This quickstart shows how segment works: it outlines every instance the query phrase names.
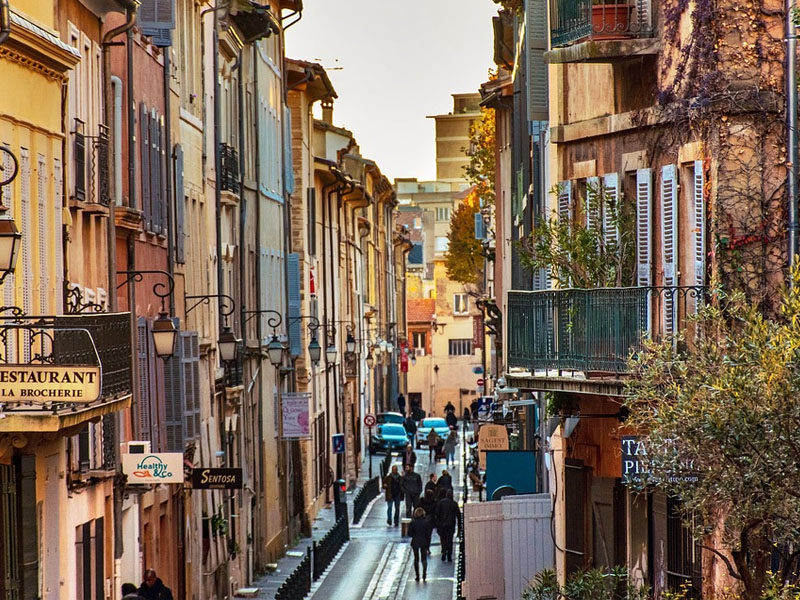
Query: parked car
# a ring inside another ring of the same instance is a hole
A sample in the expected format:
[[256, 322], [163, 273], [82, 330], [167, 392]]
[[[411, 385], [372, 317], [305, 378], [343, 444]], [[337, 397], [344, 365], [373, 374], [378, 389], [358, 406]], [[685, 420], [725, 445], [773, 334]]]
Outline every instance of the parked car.
[[372, 436], [371, 443], [371, 449], [373, 453], [384, 452], [402, 451], [410, 441], [405, 428], [402, 424], [392, 423], [384, 423], [378, 426], [377, 433]]
[[377, 424], [390, 423], [404, 424], [405, 418], [401, 413], [397, 412], [383, 412], [378, 414], [376, 418]]
[[449, 435], [450, 429], [444, 418], [431, 417], [433, 418], [424, 418], [418, 425], [416, 437], [419, 446], [427, 445], [427, 437], [431, 429], [434, 429], [440, 438], [444, 439]]

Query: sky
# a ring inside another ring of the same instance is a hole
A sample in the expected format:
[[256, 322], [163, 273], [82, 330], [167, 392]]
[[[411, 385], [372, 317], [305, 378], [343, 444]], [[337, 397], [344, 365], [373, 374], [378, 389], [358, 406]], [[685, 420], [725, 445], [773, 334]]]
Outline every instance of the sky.
[[490, 0], [304, 0], [303, 18], [286, 32], [286, 57], [319, 62], [325, 67], [338, 95], [334, 105], [334, 123], [352, 131], [364, 156], [374, 160], [391, 181], [399, 177], [415, 177], [422, 181], [435, 179], [435, 154], [434, 123], [427, 116], [452, 112], [452, 94], [477, 91], [492, 64], [492, 16], [497, 14], [497, 5]]

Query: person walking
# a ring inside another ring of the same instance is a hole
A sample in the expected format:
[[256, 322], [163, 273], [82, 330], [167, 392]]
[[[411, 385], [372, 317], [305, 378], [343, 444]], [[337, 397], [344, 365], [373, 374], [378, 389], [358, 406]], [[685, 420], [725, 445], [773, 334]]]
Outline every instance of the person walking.
[[461, 531], [462, 523], [460, 510], [458, 505], [453, 498], [453, 490], [449, 489], [446, 493], [445, 497], [438, 501], [434, 510], [435, 521], [442, 548], [442, 562], [447, 561], [452, 562], [453, 543], [453, 539], [457, 523], [459, 532]]
[[451, 429], [450, 433], [444, 443], [444, 450], [446, 458], [446, 463], [449, 468], [453, 468], [455, 464], [455, 452], [459, 440], [457, 432], [455, 429]]
[[[387, 504], [387, 525], [391, 527], [393, 521], [395, 527], [399, 525], [399, 521], [400, 503], [403, 497], [401, 482], [401, 477], [398, 472], [396, 464], [392, 468], [390, 473], [384, 478], [383, 485], [385, 492], [385, 497]], [[394, 506], [394, 521], [392, 519], [392, 509]]]
[[439, 436], [433, 428], [431, 428], [427, 436], [426, 440], [428, 445], [429, 453], [429, 462], [433, 462], [436, 455], [436, 447], [439, 440]]
[[444, 409], [446, 414], [450, 412], [454, 412], [455, 410], [455, 406], [451, 403], [453, 402], [448, 401]]
[[457, 427], [458, 421], [457, 417], [454, 411], [448, 411], [445, 417], [445, 420], [448, 426], [452, 429]]
[[398, 395], [397, 400], [399, 411], [404, 417], [406, 413], [406, 401], [404, 396], [402, 393]]
[[448, 471], [445, 468], [442, 472], [442, 474], [437, 481], [434, 493], [435, 498], [437, 501], [445, 497], [446, 497], [447, 491], [452, 491], [453, 488], [452, 483], [452, 479]]
[[138, 590], [138, 594], [145, 600], [174, 600], [171, 590], [158, 578], [155, 570], [151, 568], [146, 570], [144, 576], [144, 580]]
[[406, 418], [404, 425], [407, 432], [411, 438], [412, 447], [416, 447], [416, 441], [417, 425], [412, 415]]
[[410, 518], [414, 509], [419, 501], [422, 490], [422, 480], [420, 475], [415, 472], [412, 465], [407, 464], [402, 478], [401, 485], [402, 490], [405, 501], [405, 509], [406, 517]]
[[414, 451], [411, 444], [409, 443], [406, 448], [402, 456], [402, 466], [405, 471], [405, 467], [410, 465], [412, 469], [415, 467], [417, 459], [416, 453]]
[[430, 490], [431, 492], [435, 492], [436, 486], [436, 477], [435, 473], [431, 473], [429, 476], [429, 480], [425, 485], [424, 491], [426, 492]]
[[424, 583], [426, 581], [427, 571], [427, 560], [431, 541], [432, 531], [431, 525], [422, 508], [418, 508], [414, 511], [412, 523], [410, 523], [408, 533], [411, 538], [410, 542], [414, 557], [415, 581], [419, 581], [419, 563], [421, 560], [422, 566], [422, 578]]
[[123, 583], [121, 588], [122, 594], [122, 600], [142, 600], [142, 596], [139, 595], [137, 586], [132, 583]]

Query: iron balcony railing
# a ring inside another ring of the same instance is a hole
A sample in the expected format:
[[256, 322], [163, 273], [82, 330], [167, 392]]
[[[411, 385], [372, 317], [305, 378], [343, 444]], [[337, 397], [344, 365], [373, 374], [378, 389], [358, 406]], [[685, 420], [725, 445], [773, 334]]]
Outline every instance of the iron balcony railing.
[[686, 319], [702, 304], [705, 294], [705, 287], [648, 287], [546, 290], [542, 291], [510, 291], [508, 299], [508, 362], [510, 367], [521, 367], [532, 371], [553, 370], [581, 371], [588, 375], [592, 373], [622, 374], [628, 371], [627, 361], [630, 355], [643, 347], [643, 340], [647, 337], [658, 339], [667, 334], [678, 333], [686, 327]]
[[556, 0], [550, 0], [551, 45], [556, 48], [587, 39], [600, 40], [651, 37], [655, 34], [654, 18], [655, 0], [620, 0], [619, 3], [606, 0]]
[[108, 128], [104, 125], [98, 125], [97, 135], [85, 135], [85, 124], [79, 119], [75, 119], [75, 125], [73, 151], [74, 184], [73, 197], [77, 200], [83, 202], [97, 203], [107, 206], [110, 198], [109, 161], [109, 135]]
[[239, 161], [238, 152], [235, 147], [221, 142], [220, 148], [221, 174], [220, 172], [221, 189], [235, 194], [239, 194]]

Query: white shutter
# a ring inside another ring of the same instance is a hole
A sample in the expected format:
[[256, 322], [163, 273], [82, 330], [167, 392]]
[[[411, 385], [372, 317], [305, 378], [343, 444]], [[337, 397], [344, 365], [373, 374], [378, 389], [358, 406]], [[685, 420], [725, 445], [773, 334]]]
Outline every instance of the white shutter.
[[601, 190], [599, 177], [589, 177], [586, 181], [586, 205], [585, 209], [586, 215], [586, 223], [587, 229], [591, 229], [595, 227], [600, 227], [600, 203], [599, 199]]
[[637, 208], [636, 225], [637, 275], [637, 286], [647, 287], [652, 285], [652, 173], [650, 168], [637, 170], [636, 193], [636, 204]]
[[[22, 219], [22, 231], [32, 232], [31, 221], [31, 201], [30, 178], [31, 174], [29, 149], [20, 148], [20, 196]], [[22, 244], [22, 275], [23, 281], [22, 290], [23, 302], [22, 309], [26, 315], [32, 314], [31, 290], [33, 285], [32, 276], [32, 235], [23, 235]], [[23, 347], [23, 362], [28, 363], [31, 359], [28, 341], [29, 333], [24, 331], [21, 336]]]
[[560, 181], [558, 188], [558, 213], [559, 221], [563, 221], [572, 222], [572, 188], [571, 181]]
[[53, 167], [54, 182], [54, 238], [53, 251], [55, 258], [55, 271], [52, 278], [55, 280], [55, 296], [56, 306], [61, 307], [63, 300], [63, 274], [64, 270], [63, 255], [63, 246], [62, 242], [63, 234], [63, 169], [61, 159], [55, 159]]
[[[16, 306], [15, 289], [15, 273], [9, 273], [5, 278], [3, 284], [3, 300], [5, 306]], [[12, 192], [14, 188], [14, 182], [2, 187], [2, 204], [9, 209], [8, 214], [14, 216]], [[6, 342], [5, 355], [5, 362], [16, 362], [16, 347], [14, 343], [14, 336], [9, 336]], [[10, 173], [13, 168], [13, 160], [9, 154], [4, 152], [2, 155], [4, 163], [3, 168], [3, 173]], [[3, 144], [4, 147], [9, 148], [8, 144]]]
[[694, 285], [701, 286], [705, 284], [705, 259], [706, 255], [705, 246], [705, 200], [704, 195], [705, 177], [702, 160], [694, 161], [694, 171], [693, 194], [694, 201], [693, 212], [693, 238], [694, 260]]
[[618, 223], [614, 223], [613, 215], [614, 211], [619, 211], [619, 177], [617, 173], [611, 173], [604, 176], [603, 189], [603, 232], [605, 245], [609, 245], [612, 241], [619, 243], [619, 232]]
[[48, 314], [49, 310], [49, 261], [48, 244], [49, 230], [47, 226], [47, 187], [48, 179], [46, 157], [42, 154], [37, 154], [37, 209], [38, 231], [38, 245], [39, 279], [38, 285], [39, 289], [39, 309], [41, 314]]
[[[662, 167], [661, 190], [661, 222], [662, 238], [663, 284], [665, 288], [671, 288], [675, 286], [677, 281], [677, 275], [676, 271], [678, 262], [677, 225], [677, 198], [676, 165], [667, 165]], [[676, 306], [674, 290], [665, 289], [663, 301], [663, 318], [664, 334], [669, 335], [676, 333]]]

